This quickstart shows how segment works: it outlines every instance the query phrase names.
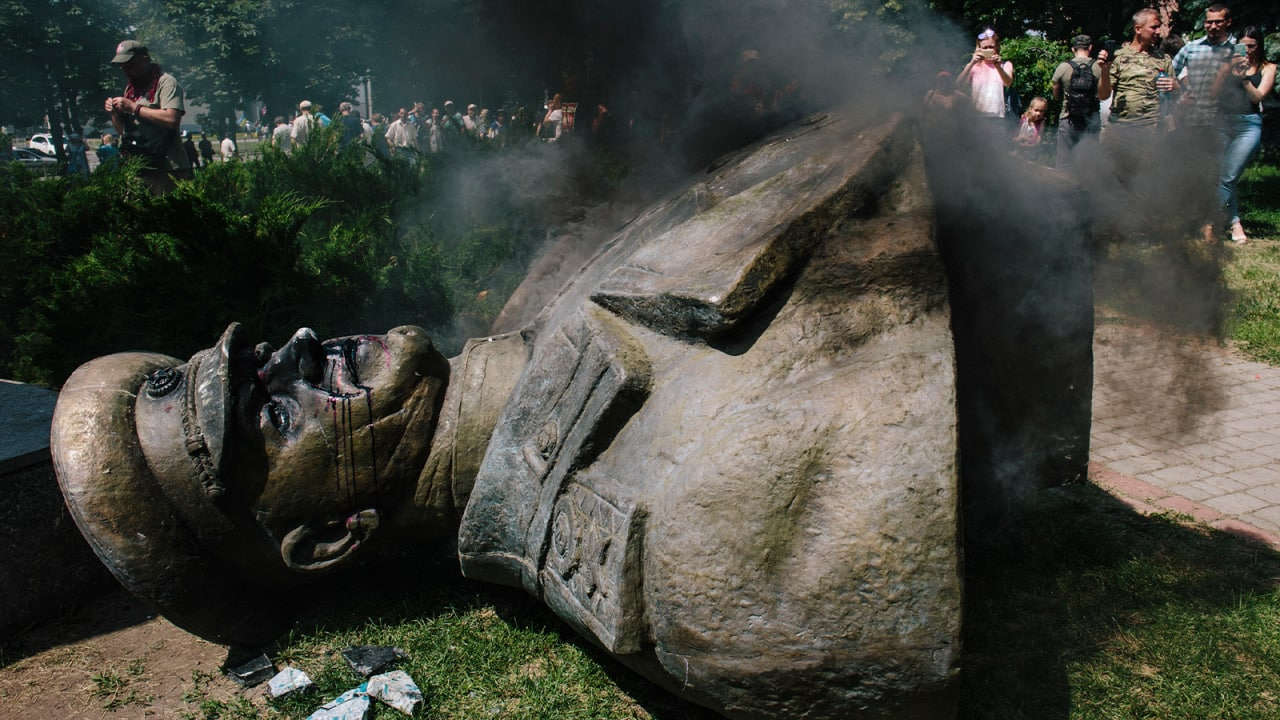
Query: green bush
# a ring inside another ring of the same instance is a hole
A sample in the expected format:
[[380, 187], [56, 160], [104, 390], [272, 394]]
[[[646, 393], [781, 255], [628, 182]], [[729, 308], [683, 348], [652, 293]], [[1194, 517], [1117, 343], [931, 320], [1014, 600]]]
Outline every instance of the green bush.
[[1037, 94], [1049, 100], [1049, 122], [1054, 125], [1061, 110], [1061, 102], [1053, 99], [1050, 81], [1057, 66], [1072, 56], [1067, 43], [1033, 36], [1024, 36], [1001, 40], [1000, 57], [1013, 63], [1014, 71], [1013, 89], [1020, 95], [1024, 109]]
[[497, 213], [494, 222], [478, 228], [459, 228], [442, 219], [402, 229], [396, 218], [435, 214], [404, 210], [433, 202], [435, 166], [425, 159], [415, 162], [378, 156], [359, 143], [340, 149], [334, 135], [321, 132], [313, 142], [289, 155], [268, 146], [257, 161], [213, 164], [163, 197], [150, 196], [132, 164], [97, 173], [87, 181], [63, 178], [37, 180], [16, 164], [0, 167], [0, 376], [56, 386], [80, 363], [104, 353], [144, 349], [185, 357], [212, 342], [231, 320], [243, 323], [252, 337], [281, 343], [300, 325], [311, 326], [323, 335], [343, 335], [413, 322], [449, 339], [442, 346], [447, 353], [461, 346], [454, 317], [469, 316], [468, 329], [484, 331], [523, 273], [533, 228], [523, 228], [513, 208]]

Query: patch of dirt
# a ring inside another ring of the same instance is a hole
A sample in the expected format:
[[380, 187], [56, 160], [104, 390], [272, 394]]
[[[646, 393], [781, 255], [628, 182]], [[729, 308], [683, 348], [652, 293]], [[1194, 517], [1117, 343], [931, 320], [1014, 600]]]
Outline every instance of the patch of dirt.
[[[106, 718], [179, 718], [188, 712], [200, 718], [199, 699], [185, 700], [196, 688], [192, 673], [201, 676], [202, 698], [228, 700], [240, 689], [219, 670], [226, 658], [226, 648], [195, 637], [147, 611], [142, 603], [122, 591], [105, 595], [98, 603], [70, 616], [33, 629], [6, 644], [0, 659], [0, 715], [28, 720], [102, 720]], [[250, 696], [261, 696], [261, 689], [247, 691]]]

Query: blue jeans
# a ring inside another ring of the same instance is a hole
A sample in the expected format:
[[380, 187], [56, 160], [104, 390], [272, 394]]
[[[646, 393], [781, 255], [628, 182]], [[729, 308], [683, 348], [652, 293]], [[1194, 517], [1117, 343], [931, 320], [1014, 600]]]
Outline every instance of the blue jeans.
[[1239, 221], [1237, 194], [1237, 183], [1246, 166], [1260, 145], [1262, 130], [1262, 115], [1255, 113], [1251, 114], [1230, 115], [1226, 117], [1227, 143], [1222, 163], [1219, 193], [1219, 199], [1232, 224]]

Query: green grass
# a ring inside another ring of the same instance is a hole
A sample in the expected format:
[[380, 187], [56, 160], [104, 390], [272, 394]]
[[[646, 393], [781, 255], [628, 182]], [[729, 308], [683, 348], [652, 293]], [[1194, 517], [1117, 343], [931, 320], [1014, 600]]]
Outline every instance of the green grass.
[[1239, 184], [1240, 208], [1242, 212], [1242, 223], [1250, 236], [1274, 239], [1280, 239], [1280, 166], [1273, 157], [1269, 162], [1255, 162], [1247, 168]]
[[130, 705], [147, 706], [154, 697], [131, 686], [133, 680], [142, 678], [145, 672], [145, 665], [141, 659], [133, 659], [126, 667], [123, 674], [114, 668], [108, 668], [92, 675], [90, 679], [93, 684], [91, 695], [100, 702], [103, 709], [109, 711], [115, 711]]
[[[1047, 492], [1023, 517], [979, 547], [968, 548], [961, 707], [963, 720], [1109, 720], [1121, 718], [1272, 720], [1280, 715], [1280, 554], [1244, 539], [1188, 523], [1183, 515], [1142, 516], [1093, 486], [1078, 485]], [[662, 692], [579, 639], [536, 602], [519, 592], [460, 579], [451, 553], [435, 558], [412, 558], [353, 576], [349, 591], [309, 613], [271, 653], [278, 665], [293, 664], [310, 674], [317, 686], [304, 694], [269, 703], [209, 700], [198, 676], [187, 696], [191, 718], [303, 718], [325, 701], [361, 682], [337, 653], [354, 644], [392, 645], [405, 649], [409, 658], [400, 664], [424, 690], [423, 718], [710, 720], [716, 716]], [[411, 577], [388, 583], [368, 581], [394, 567], [414, 567]], [[400, 717], [395, 711], [375, 704], [373, 719]]]
[[1143, 517], [1092, 486], [1077, 486], [1049, 492], [1025, 519], [981, 548], [968, 549], [963, 719], [1066, 718], [1077, 720], [1144, 718], [1199, 720], [1211, 718], [1259, 719], [1280, 717], [1280, 591], [1280, 554], [1233, 536], [1191, 525], [1174, 516]]
[[1254, 358], [1275, 365], [1280, 365], [1280, 242], [1273, 240], [1253, 242], [1236, 250], [1233, 258], [1226, 269], [1228, 283], [1237, 296], [1230, 320], [1230, 334], [1244, 352]]
[[1229, 322], [1230, 335], [1244, 352], [1254, 358], [1275, 365], [1280, 365], [1280, 164], [1253, 164], [1246, 172], [1240, 187], [1242, 214], [1242, 222], [1254, 242], [1236, 249], [1226, 268], [1227, 282], [1236, 295]]
[[1280, 366], [1280, 164], [1256, 163], [1247, 170], [1240, 186], [1242, 221], [1251, 241], [1243, 246], [1206, 246], [1192, 235], [1177, 241], [1109, 243], [1096, 269], [1096, 300], [1101, 306], [1131, 318], [1139, 318], [1179, 332], [1214, 336], [1233, 341], [1242, 352], [1254, 359]]
[[[353, 645], [385, 645], [403, 648], [409, 657], [394, 666], [409, 673], [423, 691], [425, 703], [418, 716], [432, 719], [573, 720], [671, 718], [710, 720], [717, 716], [677, 700], [641, 680], [577, 637], [524, 592], [470, 582], [458, 574], [456, 555], [447, 553], [431, 557], [415, 556], [353, 574], [351, 591], [338, 593], [320, 607], [312, 608], [270, 654], [279, 668], [290, 664], [308, 673], [316, 685], [311, 689], [253, 709], [209, 700], [199, 676], [184, 698], [191, 707], [190, 717], [273, 717], [304, 718], [321, 704], [364, 681], [347, 666], [339, 651]], [[376, 720], [403, 717], [396, 711], [376, 703], [370, 717]], [[367, 583], [369, 576], [387, 576], [413, 568], [398, 580]]]

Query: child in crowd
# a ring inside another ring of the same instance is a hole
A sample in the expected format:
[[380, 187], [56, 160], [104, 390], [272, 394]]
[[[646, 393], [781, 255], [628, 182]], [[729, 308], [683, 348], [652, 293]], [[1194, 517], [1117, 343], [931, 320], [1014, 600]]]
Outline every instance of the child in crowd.
[[1036, 96], [1031, 100], [1027, 109], [1022, 115], [1018, 131], [1014, 139], [1015, 144], [1024, 147], [1034, 147], [1040, 144], [1047, 111], [1047, 101], [1044, 97]]

